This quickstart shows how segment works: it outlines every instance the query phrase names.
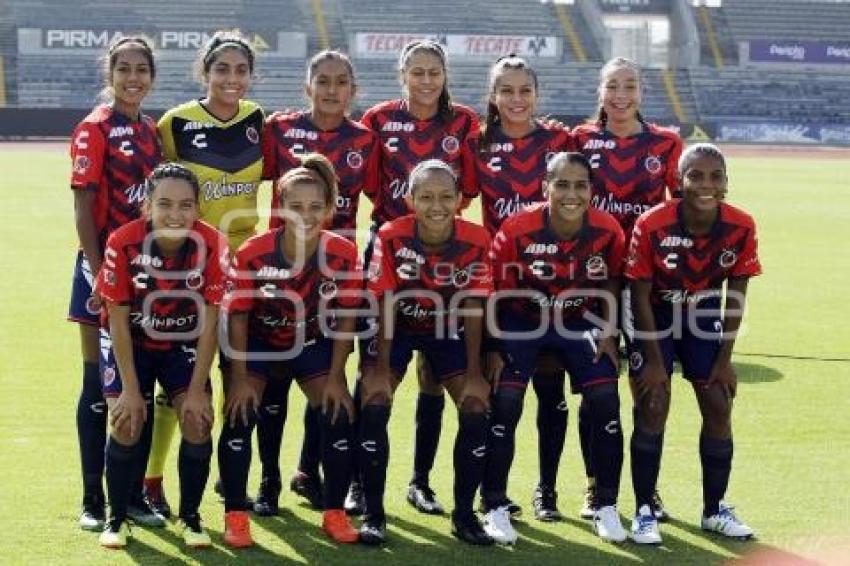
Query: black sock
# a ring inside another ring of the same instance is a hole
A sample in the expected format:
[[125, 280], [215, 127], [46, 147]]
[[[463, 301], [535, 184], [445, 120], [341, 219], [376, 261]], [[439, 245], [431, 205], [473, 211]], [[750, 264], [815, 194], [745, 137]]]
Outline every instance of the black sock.
[[592, 442], [593, 428], [592, 417], [588, 403], [582, 398], [578, 413], [578, 430], [580, 446], [586, 475], [587, 478], [595, 478], [594, 465], [593, 467]]
[[312, 408], [309, 404], [305, 407], [304, 418], [304, 434], [298, 467], [298, 470], [315, 479], [319, 479], [319, 467], [321, 455], [323, 453], [322, 442], [322, 417], [320, 408]]
[[82, 475], [85, 499], [93, 499], [100, 502], [104, 501], [103, 484], [105, 449], [107, 434], [107, 414], [106, 405], [102, 392], [102, 386], [97, 362], [83, 362], [83, 372], [82, 387], [78, 401], [76, 417]]
[[596, 473], [596, 482], [595, 493], [597, 505], [602, 507], [616, 504], [618, 495], [623, 461], [623, 439], [618, 392], [616, 384], [603, 384], [588, 388], [584, 393], [582, 402], [588, 406], [588, 411], [591, 415], [592, 429], [591, 452], [594, 462], [593, 468]]
[[645, 505], [652, 507], [652, 499], [656, 487], [660, 466], [663, 435], [646, 433], [635, 426], [630, 443], [632, 478], [636, 501], [636, 510]]
[[133, 473], [131, 484], [129, 487], [130, 502], [141, 501], [143, 494], [143, 484], [152, 443], [154, 422], [153, 413], [154, 408], [153, 391], [143, 393], [147, 409], [147, 418], [143, 426], [140, 438], [137, 445], [139, 453]]
[[266, 385], [258, 414], [256, 435], [258, 443], [258, 452], [262, 467], [262, 480], [279, 486], [281, 482], [281, 477], [279, 464], [281, 447], [285, 422], [287, 417], [287, 405], [290, 380], [269, 380]]
[[324, 510], [342, 509], [351, 476], [351, 455], [354, 450], [351, 443], [351, 426], [348, 414], [344, 408], [340, 408], [335, 422], [331, 423], [332, 415], [330, 411], [322, 415], [321, 408], [315, 408], [314, 413], [319, 417], [320, 433], [321, 457], [323, 468]]
[[420, 392], [417, 398], [415, 424], [416, 422], [414, 456], [414, 470], [411, 482], [423, 485], [428, 485], [430, 472], [433, 467], [438, 448], [441, 431], [443, 410], [445, 405], [444, 394], [432, 395]]
[[106, 468], [105, 472], [110, 509], [110, 517], [118, 519], [126, 518], [131, 486], [139, 455], [139, 448], [138, 444], [130, 446], [122, 445], [110, 436], [106, 446]]
[[564, 391], [565, 375], [563, 371], [555, 374], [534, 375], [532, 382], [538, 401], [537, 423], [538, 435], [538, 456], [540, 476], [540, 484], [554, 489], [556, 484], [559, 465], [566, 437], [568, 417], [568, 410]]
[[473, 513], [473, 500], [476, 492], [482, 481], [486, 459], [486, 450], [488, 417], [486, 413], [458, 412], [459, 426], [455, 442], [453, 455], [454, 467], [454, 495], [455, 513], [468, 515]]
[[249, 410], [249, 422], [247, 426], [242, 422], [241, 415], [235, 419], [235, 424], [232, 428], [228, 422], [224, 422], [218, 445], [218, 465], [224, 491], [225, 505], [225, 511], [247, 510], [246, 495], [247, 483], [251, 460], [251, 436], [255, 421], [255, 417]]
[[733, 455], [733, 439], [716, 439], [707, 437], [703, 433], [700, 437], [699, 448], [702, 470], [704, 507], [703, 516], [707, 517], [719, 513], [719, 503], [723, 498], [727, 489], [730, 475]]
[[492, 508], [502, 505], [507, 497], [507, 481], [515, 450], [515, 431], [522, 413], [525, 389], [509, 388], [502, 388], [493, 395], [491, 406], [491, 413], [487, 447], [487, 457], [482, 487], [482, 495], [488, 508]]
[[355, 447], [351, 454], [351, 464], [350, 483], [361, 483], [361, 477], [359, 461], [360, 455], [360, 426], [359, 417], [361, 409], [362, 389], [360, 378], [355, 381], [352, 397], [354, 406], [355, 414], [351, 416], [350, 437], [351, 445]]
[[185, 518], [197, 514], [209, 474], [212, 451], [212, 440], [199, 444], [190, 443], [184, 438], [180, 444], [178, 460], [178, 468], [180, 483], [180, 509], [179, 516]]
[[390, 414], [390, 407], [383, 405], [375, 405], [371, 404], [363, 407], [360, 417], [361, 436], [359, 450], [359, 460], [367, 512], [372, 517], [384, 517], [383, 500], [390, 447], [387, 428]]

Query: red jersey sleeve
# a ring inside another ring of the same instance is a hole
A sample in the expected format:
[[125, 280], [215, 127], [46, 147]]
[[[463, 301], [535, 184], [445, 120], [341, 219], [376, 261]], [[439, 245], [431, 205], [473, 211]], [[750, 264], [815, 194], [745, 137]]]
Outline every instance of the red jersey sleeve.
[[758, 240], [756, 232], [755, 225], [751, 224], [748, 231], [748, 235], [741, 254], [730, 273], [730, 277], [749, 277], [761, 275], [762, 271], [758, 254]]
[[666, 172], [665, 183], [668, 189], [669, 194], [671, 198], [678, 197], [680, 193], [678, 169], [678, 165], [680, 157], [683, 151], [683, 141], [677, 136], [673, 147], [670, 153]]
[[491, 274], [495, 290], [502, 289], [506, 280], [506, 265], [512, 263], [516, 258], [516, 252], [513, 240], [514, 239], [508, 236], [503, 226], [496, 234], [491, 243], [489, 254]]
[[607, 264], [610, 278], [618, 278], [622, 276], [623, 272], [623, 266], [626, 250], [625, 238], [623, 230], [614, 219], [612, 229], [614, 235], [614, 239], [608, 251]]
[[379, 299], [388, 291], [392, 291], [396, 289], [398, 285], [395, 275], [395, 268], [392, 257], [386, 253], [387, 249], [383, 235], [379, 232], [374, 248], [369, 267], [369, 275], [367, 285], [367, 289], [374, 294]]
[[480, 188], [478, 184], [476, 166], [476, 153], [478, 144], [477, 131], [477, 127], [464, 141], [461, 148], [461, 157], [462, 177], [460, 180], [463, 196], [469, 199], [477, 197], [480, 193]]
[[273, 132], [273, 120], [275, 116], [274, 114], [266, 120], [264, 125], [261, 142], [263, 161], [263, 167], [262, 178], [266, 180], [273, 179], [277, 170], [277, 161], [275, 147], [275, 138]]
[[638, 219], [633, 231], [629, 247], [628, 257], [625, 268], [625, 276], [630, 279], [635, 280], [651, 280], [653, 276], [653, 269], [652, 254], [650, 242], [650, 235], [645, 226], [643, 220], [644, 216]]
[[253, 273], [250, 267], [251, 252], [244, 243], [238, 250], [229, 270], [228, 279], [228, 291], [224, 302], [226, 310], [230, 313], [244, 313], [252, 310], [255, 290]]
[[375, 120], [376, 113], [371, 107], [361, 116], [360, 123], [373, 131], [377, 133], [377, 124]]
[[364, 193], [374, 205], [380, 184], [381, 166], [381, 143], [377, 135], [375, 135], [366, 165], [366, 177], [365, 184], [363, 188]]
[[95, 190], [98, 185], [103, 174], [104, 158], [106, 151], [105, 140], [97, 124], [89, 122], [83, 122], [78, 125], [73, 134], [70, 149], [70, 154], [72, 162], [72, 173], [70, 186], [74, 189]]
[[358, 257], [355, 250], [354, 256], [350, 258], [350, 262], [351, 269], [342, 283], [340, 287], [343, 292], [340, 295], [337, 300], [338, 304], [343, 308], [356, 308], [362, 305], [363, 299], [362, 294], [363, 268], [361, 259]]
[[108, 238], [103, 258], [103, 263], [95, 281], [95, 290], [98, 295], [112, 303], [125, 306], [131, 302], [133, 295], [132, 283], [130, 279], [128, 270], [129, 260], [123, 248], [113, 234]]
[[204, 275], [205, 285], [203, 295], [207, 304], [217, 306], [221, 304], [226, 286], [230, 260], [226, 239], [215, 235], [210, 238], [208, 243], [212, 248], [208, 256], [208, 260], [205, 266]]

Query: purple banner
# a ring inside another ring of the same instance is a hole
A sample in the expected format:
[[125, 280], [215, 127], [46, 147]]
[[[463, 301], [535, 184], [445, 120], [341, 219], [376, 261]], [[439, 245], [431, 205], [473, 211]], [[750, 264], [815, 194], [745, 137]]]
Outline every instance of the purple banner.
[[755, 62], [778, 62], [832, 64], [850, 64], [850, 42], [783, 41], [767, 40], [750, 40], [749, 45], [749, 60]]

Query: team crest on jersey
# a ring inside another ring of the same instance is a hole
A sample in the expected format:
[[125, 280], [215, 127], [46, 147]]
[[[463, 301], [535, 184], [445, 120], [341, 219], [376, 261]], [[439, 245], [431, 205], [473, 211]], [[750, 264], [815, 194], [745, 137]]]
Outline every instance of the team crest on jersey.
[[346, 157], [346, 161], [348, 166], [353, 169], [360, 169], [363, 165], [363, 158], [361, 153], [357, 151], [349, 151]]
[[328, 300], [332, 299], [337, 295], [338, 287], [335, 281], [331, 279], [332, 280], [327, 280], [322, 283], [319, 288], [319, 294], [323, 299]]
[[652, 175], [658, 174], [661, 170], [662, 166], [661, 160], [656, 156], [649, 155], [645, 160], [644, 165], [646, 170]]
[[204, 280], [203, 276], [200, 271], [196, 270], [192, 270], [187, 274], [186, 281], [186, 285], [188, 289], [195, 290], [199, 289], [203, 284]]
[[643, 357], [640, 351], [633, 351], [629, 357], [630, 368], [635, 371], [639, 370], [643, 364]]
[[459, 141], [455, 136], [449, 135], [444, 137], [442, 141], [442, 148], [445, 153], [452, 154], [456, 153], [459, 149]]
[[103, 372], [103, 382], [104, 386], [109, 386], [115, 381], [116, 377], [116, 369], [112, 366], [107, 366]]
[[90, 161], [88, 157], [83, 155], [80, 155], [75, 158], [73, 168], [74, 172], [78, 174], [85, 174], [90, 166]]
[[591, 255], [586, 261], [585, 267], [589, 277], [604, 277], [607, 270], [607, 266], [604, 258], [600, 255]]
[[98, 314], [100, 310], [94, 297], [90, 297], [85, 301], [85, 306], [86, 310], [89, 314], [94, 315]]
[[253, 126], [248, 126], [245, 131], [246, 137], [251, 143], [256, 144], [260, 142], [259, 135], [257, 129]]
[[458, 269], [454, 271], [452, 277], [452, 281], [453, 285], [457, 288], [461, 288], [465, 287], [469, 284], [470, 280], [470, 275], [467, 269]]
[[736, 263], [737, 259], [737, 255], [734, 251], [730, 250], [724, 250], [720, 255], [718, 261], [719, 265], [724, 268], [728, 268], [732, 266]]

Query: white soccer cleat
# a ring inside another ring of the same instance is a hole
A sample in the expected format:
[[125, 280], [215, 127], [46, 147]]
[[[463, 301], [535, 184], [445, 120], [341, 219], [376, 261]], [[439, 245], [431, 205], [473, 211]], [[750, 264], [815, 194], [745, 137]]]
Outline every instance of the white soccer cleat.
[[626, 532], [622, 525], [616, 506], [610, 505], [599, 508], [595, 513], [593, 519], [595, 531], [602, 540], [610, 542], [622, 542], [626, 540], [627, 536]]
[[657, 545], [662, 542], [658, 526], [658, 522], [652, 510], [649, 505], [642, 505], [638, 511], [632, 522], [630, 537], [632, 541], [638, 544]]
[[708, 517], [702, 517], [701, 522], [701, 526], [703, 530], [714, 532], [731, 538], [746, 539], [752, 538], [755, 535], [753, 529], [741, 521], [733, 512], [733, 507], [721, 501], [718, 513]]
[[484, 530], [495, 542], [505, 545], [514, 545], [517, 539], [517, 534], [511, 523], [509, 510], [507, 506], [501, 506], [486, 513], [484, 521]]

